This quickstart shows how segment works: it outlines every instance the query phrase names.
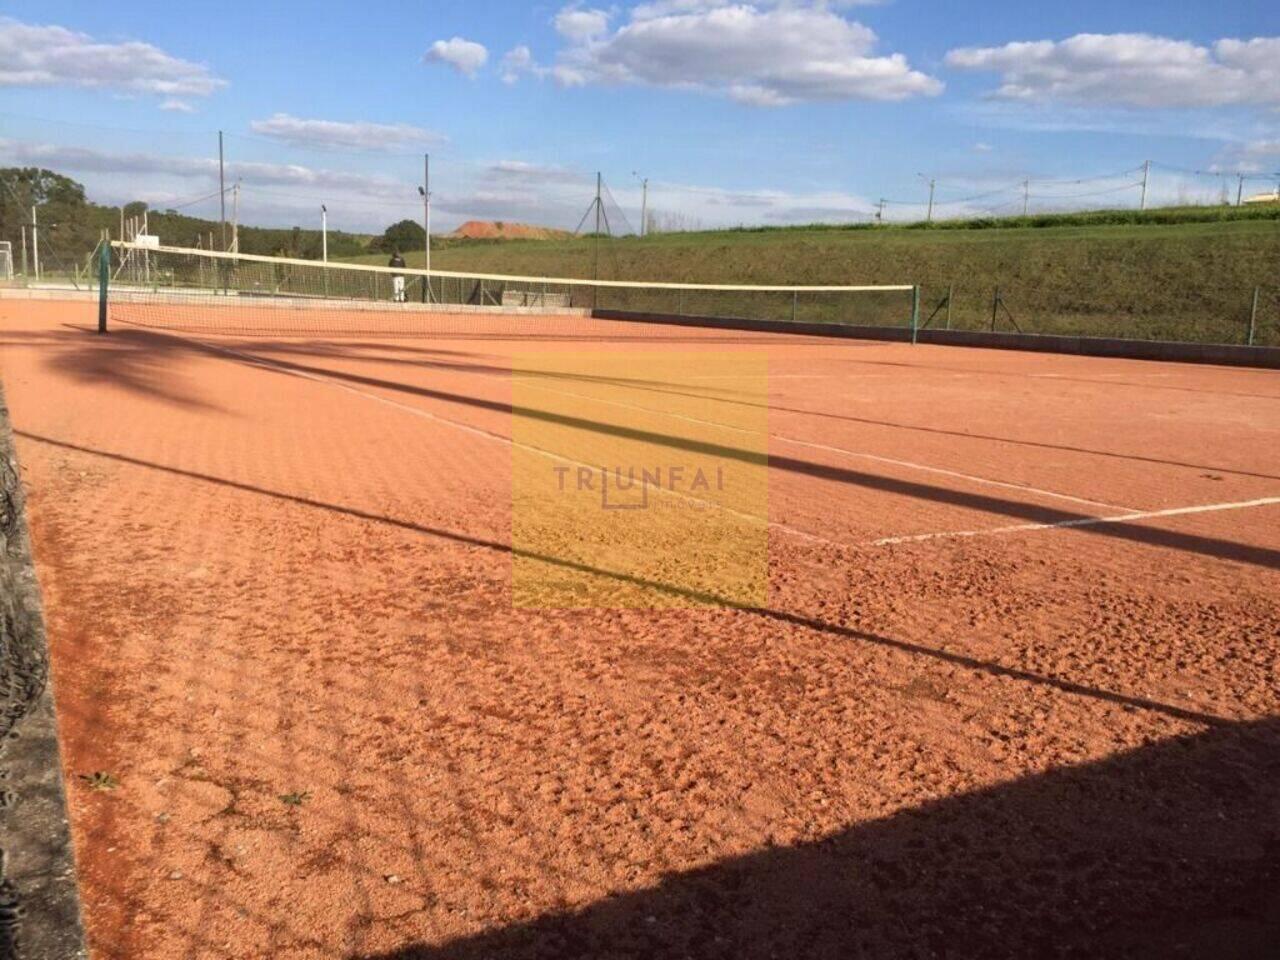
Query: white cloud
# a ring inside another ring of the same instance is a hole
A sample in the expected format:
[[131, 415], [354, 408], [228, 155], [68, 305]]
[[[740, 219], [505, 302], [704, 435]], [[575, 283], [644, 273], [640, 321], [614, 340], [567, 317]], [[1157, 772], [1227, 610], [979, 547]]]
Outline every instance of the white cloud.
[[877, 37], [872, 30], [833, 11], [839, 5], [815, 0], [784, 2], [728, 3], [717, 0], [661, 0], [632, 8], [628, 21], [611, 32], [608, 17], [600, 11], [566, 7], [556, 18], [557, 27], [568, 42], [551, 68], [539, 67], [530, 60], [517, 71], [551, 77], [564, 87], [594, 83], [639, 84], [719, 94], [755, 106], [781, 106], [802, 101], [839, 100], [897, 100], [940, 93], [942, 82], [911, 68], [902, 54], [876, 54]]
[[352, 148], [372, 150], [393, 150], [441, 141], [441, 136], [423, 128], [403, 123], [387, 124], [368, 122], [350, 122], [299, 118], [286, 113], [276, 113], [266, 120], [253, 120], [249, 127], [254, 133], [294, 145], [327, 148]]
[[985, 142], [977, 142], [973, 144], [972, 148], [974, 152], [983, 153], [989, 153], [994, 150], [993, 146]]
[[159, 108], [164, 111], [174, 112], [195, 113], [195, 107], [190, 102], [176, 98], [168, 98], [160, 103]]
[[488, 62], [488, 50], [481, 44], [455, 36], [448, 40], [438, 40], [433, 43], [424, 56], [424, 61], [442, 63], [450, 66], [465, 76], [472, 77]]
[[517, 82], [522, 74], [532, 72], [538, 69], [530, 49], [526, 44], [517, 46], [505, 54], [501, 63], [502, 79], [504, 83], [513, 84]]
[[205, 66], [175, 57], [150, 44], [141, 41], [101, 42], [88, 35], [58, 26], [27, 24], [11, 18], [0, 17], [0, 86], [66, 86], [109, 90], [130, 94], [149, 94], [171, 97], [208, 96], [227, 85]]
[[1209, 167], [1210, 171], [1225, 173], [1263, 174], [1273, 176], [1280, 180], [1280, 139], [1267, 139], [1235, 143], [1223, 150]]
[[554, 25], [557, 32], [570, 40], [580, 42], [587, 41], [606, 33], [609, 27], [610, 13], [596, 9], [583, 9], [575, 7], [566, 7], [559, 11], [554, 20]]
[[1212, 48], [1149, 34], [1080, 34], [1061, 41], [1014, 42], [998, 47], [956, 49], [947, 54], [946, 63], [954, 68], [1000, 73], [1002, 82], [995, 95], [1003, 99], [1117, 105], [1146, 108], [1205, 107], [1239, 104], [1280, 104], [1280, 37], [1217, 41]]

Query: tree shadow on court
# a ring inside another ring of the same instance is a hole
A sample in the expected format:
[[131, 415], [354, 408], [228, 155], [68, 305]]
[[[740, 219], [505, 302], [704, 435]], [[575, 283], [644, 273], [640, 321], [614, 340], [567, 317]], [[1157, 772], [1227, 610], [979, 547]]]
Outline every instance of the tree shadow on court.
[[175, 358], [190, 351], [173, 338], [162, 338], [170, 342], [150, 345], [144, 350], [122, 338], [106, 337], [87, 339], [90, 335], [86, 329], [69, 326], [60, 331], [31, 333], [21, 331], [7, 331], [0, 345], [41, 349], [43, 361], [52, 372], [83, 384], [116, 387], [144, 397], [191, 410], [229, 412], [199, 396], [198, 385], [177, 372]]
[[922, 804], [811, 843], [750, 853], [666, 877], [654, 888], [612, 895], [581, 909], [546, 915], [443, 943], [411, 945], [388, 953], [351, 955], [359, 960], [522, 960], [530, 958], [783, 958], [1019, 957], [1270, 958], [1280, 955], [1280, 831], [1275, 798], [1280, 795], [1280, 719], [1273, 718], [1171, 739], [1124, 754]]

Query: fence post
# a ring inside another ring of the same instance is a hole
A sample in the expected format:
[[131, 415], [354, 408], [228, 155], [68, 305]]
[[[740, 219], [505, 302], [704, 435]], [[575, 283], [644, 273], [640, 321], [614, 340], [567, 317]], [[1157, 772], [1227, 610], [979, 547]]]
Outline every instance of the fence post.
[[911, 334], [911, 342], [914, 346], [917, 343], [919, 322], [921, 289], [920, 285], [913, 285], [912, 293]]
[[1260, 293], [1260, 286], [1254, 286], [1248, 330], [1247, 345], [1254, 346], [1256, 327], [1256, 322]]
[[949, 284], [947, 298], [945, 323], [947, 331], [951, 329], [951, 318], [953, 291], [954, 284]]
[[791, 321], [794, 323], [797, 317], [797, 304], [798, 292], [793, 290], [791, 309]]
[[111, 247], [109, 242], [103, 241], [100, 248], [99, 259], [99, 298], [98, 333], [104, 335], [107, 331], [108, 297], [108, 289], [110, 273], [111, 253]]
[[991, 320], [991, 332], [994, 332], [996, 329], [998, 309], [1000, 302], [1000, 291], [998, 285], [995, 289], [993, 298]]

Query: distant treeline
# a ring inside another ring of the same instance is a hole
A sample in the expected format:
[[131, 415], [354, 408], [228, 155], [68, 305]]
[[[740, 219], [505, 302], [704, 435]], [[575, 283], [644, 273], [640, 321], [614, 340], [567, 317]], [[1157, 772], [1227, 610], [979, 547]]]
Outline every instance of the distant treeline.
[[[222, 249], [222, 225], [217, 221], [189, 216], [173, 210], [149, 209], [145, 203], [129, 203], [123, 208], [98, 204], [87, 199], [83, 184], [45, 168], [0, 168], [0, 240], [12, 242], [15, 260], [21, 257], [24, 229], [27, 249], [31, 247], [32, 205], [36, 207], [42, 262], [52, 267], [81, 261], [97, 244], [103, 230], [109, 231], [112, 239], [119, 239], [122, 214], [126, 220], [146, 214], [148, 230], [166, 245], [208, 248], [211, 236], [216, 249]], [[240, 251], [247, 253], [315, 259], [321, 258], [321, 231], [313, 229], [241, 226], [238, 231]], [[371, 251], [375, 237], [332, 230], [328, 232], [328, 251], [331, 258], [357, 256]], [[231, 226], [227, 224], [227, 237], [230, 242]]]

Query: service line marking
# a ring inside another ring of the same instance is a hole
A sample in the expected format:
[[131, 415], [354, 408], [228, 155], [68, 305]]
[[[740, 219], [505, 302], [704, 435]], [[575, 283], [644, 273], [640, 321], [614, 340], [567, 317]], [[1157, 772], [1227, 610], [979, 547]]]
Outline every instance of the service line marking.
[[1253, 508], [1280, 504], [1280, 497], [1268, 497], [1254, 500], [1173, 508], [1155, 511], [1134, 512], [1115, 516], [1079, 518], [1051, 523], [1035, 523], [971, 530], [938, 532], [882, 538], [868, 542], [865, 546], [883, 546], [940, 539], [991, 536], [1023, 532], [1053, 530], [1163, 518]]

